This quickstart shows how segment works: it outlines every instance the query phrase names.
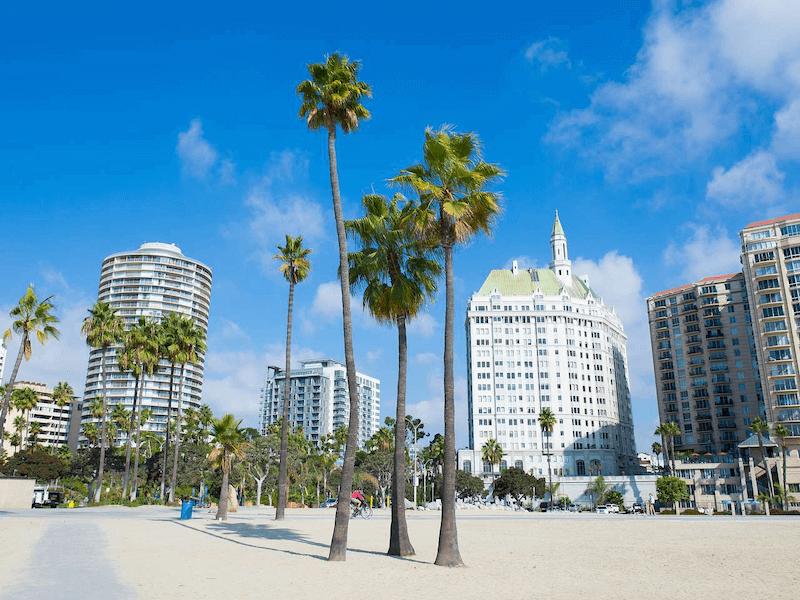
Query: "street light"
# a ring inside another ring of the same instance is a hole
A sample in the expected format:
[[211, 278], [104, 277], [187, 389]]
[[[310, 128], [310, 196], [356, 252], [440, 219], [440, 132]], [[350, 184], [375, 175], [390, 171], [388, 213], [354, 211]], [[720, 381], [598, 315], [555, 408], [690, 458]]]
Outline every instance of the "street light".
[[418, 486], [417, 463], [418, 460], [417, 445], [418, 432], [420, 428], [424, 427], [424, 423], [418, 419], [415, 427], [414, 420], [409, 419], [409, 415], [405, 417], [405, 422], [408, 428], [412, 430], [414, 435], [413, 439], [414, 453], [414, 463], [413, 467], [414, 471], [413, 475], [414, 479], [413, 483], [414, 489], [414, 506], [417, 507], [417, 490]]

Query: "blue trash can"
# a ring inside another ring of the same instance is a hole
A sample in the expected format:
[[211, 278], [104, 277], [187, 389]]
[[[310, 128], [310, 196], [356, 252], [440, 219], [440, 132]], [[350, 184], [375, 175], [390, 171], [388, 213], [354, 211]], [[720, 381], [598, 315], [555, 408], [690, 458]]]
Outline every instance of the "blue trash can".
[[192, 503], [189, 501], [183, 501], [181, 505], [181, 513], [180, 520], [187, 520], [192, 518]]

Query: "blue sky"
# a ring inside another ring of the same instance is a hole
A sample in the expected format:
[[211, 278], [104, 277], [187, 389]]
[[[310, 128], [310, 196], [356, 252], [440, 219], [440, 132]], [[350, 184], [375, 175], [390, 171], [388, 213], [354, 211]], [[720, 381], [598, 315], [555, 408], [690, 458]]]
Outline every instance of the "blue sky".
[[[616, 306], [628, 333], [633, 408], [640, 450], [648, 447], [657, 416], [644, 298], [657, 291], [706, 276], [738, 270], [738, 230], [751, 221], [796, 211], [800, 130], [800, 5], [776, 0], [689, 2], [610, 0], [606, 2], [563, 2], [528, 8], [502, 2], [487, 6], [403, 3], [402, 7], [303, 5], [275, 7], [262, 4], [233, 10], [194, 4], [169, 8], [66, 7], [39, 3], [0, 6], [0, 210], [4, 222], [0, 261], [0, 327], [7, 328], [7, 312], [32, 281], [41, 294], [55, 294], [64, 335], [23, 366], [19, 377], [53, 384], [65, 378], [81, 390], [88, 356], [77, 328], [96, 295], [102, 258], [149, 241], [173, 242], [215, 271], [204, 398], [217, 412], [231, 411], [254, 425], [266, 364], [282, 364], [287, 289], [271, 257], [285, 233], [302, 234], [313, 251], [313, 275], [296, 290], [294, 358], [343, 357], [333, 224], [324, 135], [307, 131], [297, 114], [296, 84], [307, 77], [306, 65], [337, 49], [363, 62], [362, 78], [373, 86], [372, 117], [355, 134], [338, 138], [340, 177], [346, 218], [358, 217], [362, 193], [385, 190], [385, 180], [420, 159], [424, 127], [446, 124], [481, 135], [486, 157], [509, 171], [501, 187], [505, 211], [491, 239], [479, 238], [456, 255], [457, 315], [456, 376], [459, 446], [466, 445], [466, 368], [462, 319], [467, 296], [478, 289], [488, 272], [518, 258], [523, 266], [546, 266], [554, 210], [559, 209], [577, 274], [587, 273], [608, 302]], [[440, 430], [443, 302], [438, 302], [411, 328], [408, 410]], [[358, 369], [382, 380], [382, 415], [394, 414], [396, 334], [357, 311], [354, 343]]]

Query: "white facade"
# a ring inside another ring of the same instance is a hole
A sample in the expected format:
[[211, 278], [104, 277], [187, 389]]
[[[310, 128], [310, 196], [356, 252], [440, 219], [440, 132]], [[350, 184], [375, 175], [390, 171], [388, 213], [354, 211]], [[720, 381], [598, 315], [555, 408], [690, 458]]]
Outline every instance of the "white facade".
[[[145, 243], [136, 251], [110, 255], [103, 262], [97, 300], [109, 303], [123, 319], [127, 330], [134, 325], [141, 315], [159, 321], [174, 312], [191, 317], [195, 324], [207, 334], [212, 277], [211, 269], [205, 265], [184, 256], [175, 244]], [[169, 363], [162, 360], [156, 374], [140, 378], [137, 405], [153, 411], [154, 417], [143, 426], [143, 430], [163, 434], [166, 427], [169, 396]], [[115, 348], [109, 348], [105, 363], [105, 373], [108, 378], [108, 396], [109, 412], [120, 402], [129, 410], [133, 407], [134, 378], [131, 372], [119, 372]], [[197, 364], [186, 364], [182, 409], [199, 408], [201, 404], [204, 363], [204, 356], [201, 352]], [[84, 397], [82, 423], [95, 420], [88, 412], [92, 398], [101, 395], [103, 382], [100, 376], [101, 350], [93, 349], [90, 354]], [[172, 407], [174, 417], [177, 412], [179, 369], [176, 368]], [[117, 443], [124, 441], [118, 438]]]
[[[37, 437], [37, 443], [44, 447], [66, 445], [69, 431], [72, 405], [68, 404], [62, 407], [57, 405], [53, 400], [53, 390], [42, 383], [23, 381], [17, 381], [14, 385], [14, 389], [30, 388], [35, 392], [39, 400], [35, 408], [30, 411], [30, 415], [23, 415], [30, 424], [37, 423], [41, 424], [41, 431]], [[15, 408], [10, 407], [6, 423], [6, 432], [13, 433], [13, 424], [16, 417], [23, 414]], [[15, 450], [9, 440], [5, 440], [3, 447], [10, 456]], [[27, 448], [27, 439], [24, 444]], [[21, 437], [24, 432], [20, 432]]]
[[[292, 428], [302, 427], [306, 438], [317, 446], [324, 435], [331, 434], [339, 428], [349, 424], [349, 399], [345, 364], [331, 359], [301, 360], [301, 368], [291, 371], [289, 422]], [[359, 420], [358, 444], [362, 449], [368, 440], [380, 427], [380, 380], [357, 372], [359, 403]], [[285, 376], [283, 369], [270, 366], [262, 392], [259, 424], [260, 433], [265, 434], [269, 425], [278, 421], [283, 413], [284, 386]]]
[[0, 341], [0, 384], [2, 384], [7, 354], [7, 348], [4, 341]]
[[[547, 457], [550, 453], [554, 482], [564, 477], [599, 475], [631, 475], [638, 471], [628, 379], [626, 336], [619, 318], [590, 287], [588, 279], [574, 277], [564, 232], [557, 214], [551, 238], [552, 261], [548, 269], [519, 269], [515, 260], [511, 270], [492, 270], [480, 290], [469, 298], [466, 321], [468, 372], [469, 450], [459, 450], [459, 468], [491, 480], [498, 467], [517, 466], [538, 476], [548, 476]], [[489, 439], [496, 439], [505, 453], [501, 465], [483, 464], [482, 449]], [[549, 408], [557, 419], [551, 437], [544, 437], [538, 421], [542, 409]]]

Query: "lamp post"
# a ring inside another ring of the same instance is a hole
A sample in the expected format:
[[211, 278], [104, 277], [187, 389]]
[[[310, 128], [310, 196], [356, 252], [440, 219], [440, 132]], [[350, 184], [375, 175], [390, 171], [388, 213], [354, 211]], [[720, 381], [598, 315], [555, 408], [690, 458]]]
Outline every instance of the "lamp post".
[[417, 444], [418, 432], [420, 428], [425, 427], [421, 420], [417, 420], [416, 426], [413, 421], [407, 415], [405, 418], [405, 422], [407, 426], [413, 433], [414, 460], [413, 469], [414, 502], [414, 506], [417, 507], [417, 492], [418, 486], [417, 463], [418, 459]]

